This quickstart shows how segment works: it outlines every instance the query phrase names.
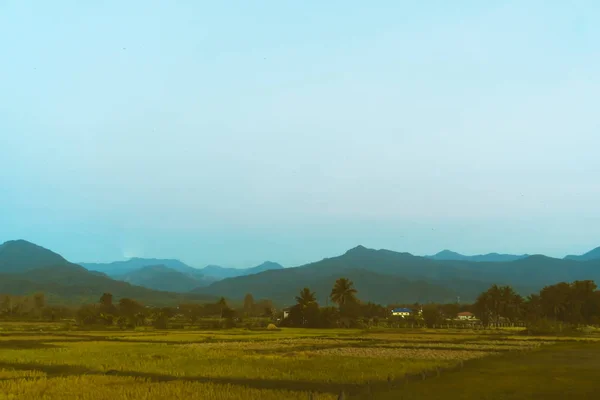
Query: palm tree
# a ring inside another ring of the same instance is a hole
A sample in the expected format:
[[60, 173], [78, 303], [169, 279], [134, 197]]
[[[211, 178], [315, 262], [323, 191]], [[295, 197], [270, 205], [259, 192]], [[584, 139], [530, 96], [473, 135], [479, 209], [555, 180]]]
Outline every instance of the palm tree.
[[356, 295], [357, 291], [354, 287], [353, 282], [346, 278], [339, 278], [335, 283], [330, 295], [331, 300], [335, 303], [341, 306], [356, 302]]
[[223, 311], [228, 307], [226, 301], [224, 297], [221, 297], [217, 304], [219, 306], [220, 310], [220, 317], [222, 320], [223, 316]]
[[315, 292], [311, 292], [309, 288], [305, 288], [300, 292], [299, 296], [296, 296], [296, 300], [299, 306], [303, 309], [311, 305], [316, 303], [316, 296]]
[[311, 292], [309, 288], [304, 288], [296, 298], [297, 303], [290, 311], [290, 316], [292, 319], [292, 314], [296, 315], [302, 325], [305, 325], [314, 320], [315, 315], [315, 311], [318, 312], [318, 305], [316, 300], [316, 296], [315, 292]]

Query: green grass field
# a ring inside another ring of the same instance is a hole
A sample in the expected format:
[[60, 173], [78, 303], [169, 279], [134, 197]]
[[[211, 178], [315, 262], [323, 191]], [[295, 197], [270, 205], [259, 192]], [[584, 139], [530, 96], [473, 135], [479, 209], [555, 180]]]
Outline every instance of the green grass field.
[[[512, 331], [385, 330], [378, 331], [285, 329], [278, 331], [225, 330], [221, 331], [96, 331], [61, 331], [61, 324], [0, 324], [0, 399], [230, 399], [308, 399], [310, 391], [315, 393], [315, 399], [336, 399], [341, 390], [355, 398], [395, 399], [446, 398], [497, 398], [518, 399], [531, 397], [494, 397], [489, 392], [483, 397], [472, 387], [490, 388], [503, 376], [508, 383], [523, 381], [529, 371], [534, 376], [543, 375], [537, 362], [559, 351], [560, 362], [573, 360], [558, 370], [562, 375], [547, 388], [571, 388], [574, 383], [566, 377], [592, 365], [598, 368], [598, 359], [577, 358], [568, 354], [585, 355], [588, 350], [600, 355], [600, 342], [589, 344], [594, 338], [549, 338], [521, 336]], [[469, 389], [464, 391], [459, 388], [463, 384]], [[530, 393], [524, 388], [519, 394]], [[556, 363], [544, 362], [555, 367]]]

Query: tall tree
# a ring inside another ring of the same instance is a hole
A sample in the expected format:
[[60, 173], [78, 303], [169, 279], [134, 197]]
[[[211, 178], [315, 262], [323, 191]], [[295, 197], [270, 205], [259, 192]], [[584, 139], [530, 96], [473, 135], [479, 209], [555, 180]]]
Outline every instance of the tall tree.
[[33, 295], [34, 305], [35, 310], [39, 317], [41, 318], [42, 314], [42, 311], [46, 304], [45, 297], [44, 293], [37, 293]]
[[565, 321], [567, 316], [566, 314], [571, 290], [569, 284], [565, 282], [561, 282], [554, 285], [544, 287], [540, 292], [540, 299], [544, 314], [547, 316], [559, 321]]
[[427, 304], [423, 306], [422, 313], [422, 317], [427, 327], [432, 328], [437, 324], [443, 323], [443, 317], [439, 306], [435, 304]]
[[243, 305], [246, 316], [251, 316], [253, 311], [254, 305], [254, 299], [252, 295], [253, 294], [247, 293], [245, 296], [244, 301], [244, 305]]
[[524, 315], [527, 322], [535, 322], [543, 317], [543, 310], [542, 305], [539, 294], [533, 294], [528, 296], [524, 304]]
[[113, 295], [110, 293], [103, 293], [103, 294], [100, 299], [99, 302], [101, 305], [107, 308], [109, 308], [113, 306]]
[[224, 297], [221, 297], [219, 301], [217, 303], [218, 308], [219, 306], [220, 314], [220, 318], [224, 318], [224, 312], [228, 307], [227, 303]]
[[331, 300], [339, 306], [347, 305], [351, 303], [357, 303], [356, 295], [357, 291], [354, 287], [354, 283], [350, 280], [346, 278], [341, 278], [336, 280], [336, 281], [330, 295]]
[[299, 307], [305, 308], [315, 303], [316, 303], [316, 295], [315, 293], [310, 291], [310, 289], [305, 287], [296, 298], [297, 304], [301, 306]]
[[316, 295], [313, 291], [312, 293], [309, 288], [304, 288], [296, 298], [297, 303], [289, 312], [295, 314], [293, 319], [296, 319], [296, 314], [301, 321], [302, 325], [307, 326], [312, 326], [318, 323], [318, 318], [319, 308], [318, 304], [316, 300]]

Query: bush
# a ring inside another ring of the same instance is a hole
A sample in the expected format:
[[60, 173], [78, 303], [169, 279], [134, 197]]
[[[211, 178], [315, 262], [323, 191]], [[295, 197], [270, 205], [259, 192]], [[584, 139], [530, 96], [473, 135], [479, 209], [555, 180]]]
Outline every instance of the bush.
[[270, 324], [267, 326], [267, 330], [277, 330], [279, 329], [276, 325], [272, 324]]

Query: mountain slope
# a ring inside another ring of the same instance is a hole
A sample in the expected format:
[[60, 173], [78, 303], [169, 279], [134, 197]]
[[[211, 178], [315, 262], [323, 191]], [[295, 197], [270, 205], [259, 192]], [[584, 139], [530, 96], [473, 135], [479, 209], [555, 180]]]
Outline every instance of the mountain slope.
[[[417, 281], [431, 285], [436, 289], [418, 297], [426, 301], [431, 301], [452, 295], [460, 296], [463, 301], [472, 301], [492, 284], [510, 284], [523, 295], [527, 295], [547, 285], [562, 281], [592, 279], [600, 282], [600, 261], [581, 262], [556, 259], [543, 256], [532, 256], [509, 262], [440, 261], [387, 250], [374, 250], [359, 246], [338, 257], [329, 258], [299, 267], [265, 272], [253, 275], [226, 279], [196, 290], [197, 292], [216, 295], [218, 293], [229, 297], [240, 298], [249, 292], [256, 296], [292, 302], [295, 295], [302, 287], [307, 286], [313, 290], [320, 287], [322, 293], [316, 292], [320, 296], [326, 296], [331, 288], [330, 284], [333, 278], [356, 276], [355, 284], [359, 291], [359, 295], [363, 300], [378, 301], [389, 299], [400, 302], [399, 297], [410, 292], [410, 287], [416, 285]], [[396, 283], [390, 287], [389, 282]]]
[[265, 261], [265, 262], [255, 267], [243, 269], [244, 268], [228, 268], [212, 265], [207, 266], [201, 270], [206, 276], [210, 276], [216, 280], [240, 276], [244, 276], [258, 273], [270, 270], [274, 270], [283, 269], [284, 267], [277, 263], [269, 261]]
[[[295, 296], [305, 286], [316, 292], [321, 303], [325, 302], [336, 279], [345, 277], [353, 280], [359, 292], [359, 297], [364, 300], [385, 303], [423, 301], [455, 301], [458, 295], [465, 299], [471, 299], [490, 285], [480, 282], [474, 283], [470, 281], [469, 271], [461, 271], [454, 268], [444, 268], [435, 261], [405, 253], [398, 253], [386, 250], [373, 250], [358, 246], [341, 256], [326, 259], [299, 267], [268, 271], [253, 275], [231, 278], [216, 282], [205, 288], [198, 288], [197, 292], [208, 294], [220, 293], [226, 297], [240, 298], [250, 291], [256, 297], [270, 298], [281, 303], [292, 303]], [[454, 279], [454, 287], [445, 287], [439, 284]]]
[[128, 283], [114, 280], [95, 272], [91, 272], [80, 266], [69, 262], [59, 255], [49, 250], [25, 241], [10, 241], [0, 246], [0, 293], [16, 295], [25, 295], [40, 291], [45, 292], [54, 302], [63, 303], [80, 304], [84, 302], [97, 301], [104, 291], [112, 293], [116, 299], [124, 297], [133, 298], [148, 305], [159, 305], [176, 304], [183, 301], [199, 301], [214, 300], [211, 296], [195, 294], [181, 294], [158, 291], [132, 285]]
[[199, 269], [191, 267], [176, 259], [132, 258], [125, 261], [117, 261], [109, 263], [78, 263], [87, 269], [102, 272], [110, 276], [120, 276], [139, 269], [150, 266], [163, 265], [174, 270], [188, 274], [197, 278], [202, 278], [203, 274]]
[[469, 256], [458, 253], [448, 250], [444, 250], [432, 256], [426, 256], [426, 258], [441, 261], [461, 261], [484, 262], [509, 262], [528, 257], [528, 255], [514, 255], [508, 254], [490, 253], [481, 255], [477, 255]]
[[358, 290], [361, 299], [383, 304], [398, 303], [411, 303], [417, 301], [425, 302], [430, 301], [452, 301], [456, 299], [457, 293], [453, 290], [422, 281], [418, 282], [405, 279], [397, 276], [385, 275], [361, 269], [348, 269], [341, 274], [324, 272], [315, 276], [300, 268], [290, 268], [283, 270], [274, 270], [252, 275], [225, 279], [205, 288], [195, 289], [199, 293], [211, 294], [220, 293], [227, 298], [241, 298], [247, 293], [251, 293], [256, 297], [271, 299], [278, 304], [287, 306], [294, 304], [294, 299], [303, 287], [307, 287], [316, 292], [317, 298], [321, 305], [325, 305], [332, 287], [336, 280], [342, 276], [352, 280]]
[[188, 292], [195, 288], [207, 285], [205, 281], [197, 279], [192, 276], [183, 273], [163, 265], [156, 265], [154, 266], [148, 266], [132, 271], [120, 276], [114, 277], [116, 279], [136, 285], [157, 290], [176, 292]]
[[565, 259], [570, 260], [581, 261], [585, 261], [596, 260], [600, 259], [600, 247], [598, 247], [582, 255], [569, 255], [565, 257]]
[[61, 265], [68, 263], [63, 257], [58, 254], [39, 246], [24, 240], [16, 240], [12, 241], [8, 241], [0, 245], [0, 273], [26, 272], [33, 269], [39, 268], [40, 266]]

